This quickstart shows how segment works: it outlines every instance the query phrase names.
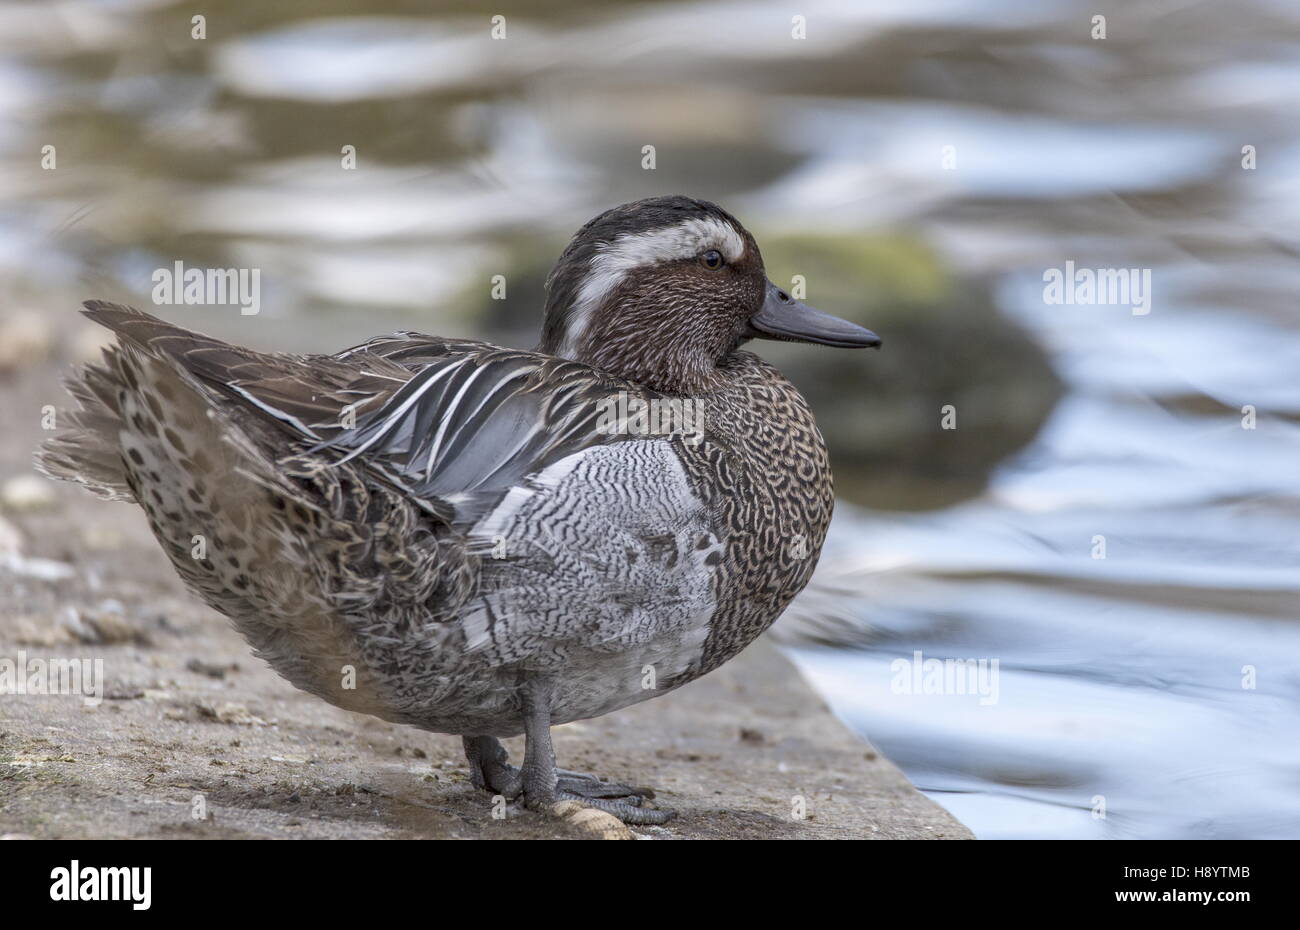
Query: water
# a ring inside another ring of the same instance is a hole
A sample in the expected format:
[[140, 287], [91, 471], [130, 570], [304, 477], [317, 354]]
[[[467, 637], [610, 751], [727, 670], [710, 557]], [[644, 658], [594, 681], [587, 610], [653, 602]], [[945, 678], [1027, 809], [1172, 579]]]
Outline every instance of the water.
[[[916, 517], [840, 511], [833, 540], [799, 616], [827, 641], [866, 640], [854, 651], [799, 648], [796, 659], [846, 721], [873, 739], [922, 788], [983, 837], [1176, 838], [1296, 837], [1300, 832], [1300, 625], [1296, 624], [1300, 574], [1297, 480], [1300, 446], [1294, 330], [1258, 319], [1226, 332], [1221, 314], [1188, 312], [1125, 319], [1088, 308], [1044, 308], [1031, 282], [1010, 282], [1004, 297], [1049, 346], [1074, 389], [1029, 450], [1000, 470], [987, 496], [945, 511]], [[981, 703], [978, 694], [902, 694], [891, 662], [922, 657], [998, 660], [996, 703]], [[1249, 431], [1234, 410], [1190, 414], [1176, 409], [1196, 389], [1201, 399], [1271, 408]], [[1234, 354], [1239, 361], [1210, 365], [1214, 353]], [[1143, 333], [1124, 340], [1117, 333], [1141, 326]], [[1254, 350], [1258, 365], [1239, 364]]]
[[[1300, 14], [1291, 2], [978, 3], [973, 0], [801, 4], [809, 39], [792, 41], [789, 5], [758, 0], [644, 5], [566, 1], [544, 14], [509, 16], [507, 42], [483, 41], [487, 17], [458, 2], [421, 17], [400, 0], [355, 4], [229, 2], [209, 15], [207, 39], [190, 39], [190, 7], [162, 0], [0, 6], [0, 304], [60, 312], [88, 294], [144, 300], [151, 270], [174, 262], [263, 269], [261, 344], [330, 349], [394, 327], [503, 338], [498, 322], [467, 316], [459, 296], [520, 249], [553, 255], [551, 244], [604, 206], [674, 189], [718, 198], [757, 229], [857, 233], [899, 229], [930, 243], [948, 265], [992, 287], [1000, 309], [1043, 348], [1067, 391], [1034, 441], [1001, 463], [980, 495], [944, 509], [884, 512], [841, 505], [817, 579], [778, 631], [835, 710], [982, 837], [1300, 837], [1300, 317], [1295, 308], [1300, 282]], [[1065, 264], [1152, 270], [1152, 310], [1045, 304], [1042, 272]], [[997, 660], [996, 703], [969, 694], [899, 694], [894, 662], [921, 657]], [[252, 322], [215, 316], [201, 327], [233, 338]], [[340, 171], [342, 146], [355, 145], [363, 171]], [[45, 144], [57, 146], [59, 170], [38, 167]], [[1089, 38], [1094, 14], [1108, 16], [1106, 40]], [[640, 168], [645, 143], [658, 146], [656, 171]], [[1257, 168], [1242, 169], [1242, 146], [1256, 147]], [[972, 366], [959, 352], [935, 364]]]

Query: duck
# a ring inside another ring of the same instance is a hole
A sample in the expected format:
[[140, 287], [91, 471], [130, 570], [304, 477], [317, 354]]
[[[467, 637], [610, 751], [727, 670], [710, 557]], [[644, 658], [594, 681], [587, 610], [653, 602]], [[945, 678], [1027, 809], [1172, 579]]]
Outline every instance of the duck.
[[[107, 499], [140, 505], [161, 548], [188, 589], [230, 621], [259, 657], [291, 684], [338, 707], [436, 733], [460, 735], [473, 786], [534, 811], [575, 800], [632, 824], [664, 824], [674, 812], [655, 803], [655, 791], [557, 767], [550, 729], [672, 692], [732, 659], [775, 621], [813, 574], [835, 501], [826, 445], [805, 399], [779, 370], [742, 346], [763, 338], [845, 348], [879, 347], [880, 337], [858, 325], [814, 309], [768, 280], [756, 238], [730, 213], [707, 201], [676, 195], [628, 202], [597, 215], [574, 234], [547, 279], [541, 342], [530, 352], [472, 340], [398, 331], [327, 356], [257, 351], [194, 332], [131, 307], [95, 299], [82, 312], [115, 334], [100, 360], [77, 369], [66, 382], [76, 405], [36, 453], [36, 469]], [[514, 765], [500, 740], [523, 734], [524, 758]]]

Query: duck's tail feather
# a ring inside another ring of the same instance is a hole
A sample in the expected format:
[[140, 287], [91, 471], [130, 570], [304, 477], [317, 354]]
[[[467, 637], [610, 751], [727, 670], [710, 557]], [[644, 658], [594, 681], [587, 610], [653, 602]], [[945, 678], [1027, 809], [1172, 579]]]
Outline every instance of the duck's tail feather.
[[77, 406], [74, 410], [54, 412], [53, 426], [62, 431], [42, 444], [35, 454], [35, 468], [47, 477], [77, 483], [103, 499], [126, 502], [137, 502], [129, 483], [119, 440], [124, 424], [123, 406], [127, 391], [136, 391], [132, 366], [124, 363], [123, 345], [133, 346], [151, 355], [165, 355], [185, 344], [193, 346], [206, 342], [221, 343], [172, 325], [131, 307], [92, 299], [84, 303], [84, 314], [119, 335], [120, 343], [105, 347], [101, 363], [84, 365], [64, 381]]
[[56, 426], [67, 428], [63, 432], [43, 442], [35, 454], [35, 468], [47, 477], [78, 483], [101, 498], [134, 503], [135, 498], [127, 483], [121, 456], [115, 443], [108, 441], [121, 428], [120, 411], [114, 396], [114, 376], [111, 372], [113, 359], [110, 352], [106, 352], [107, 366], [87, 365], [64, 382], [78, 403], [76, 410], [53, 414]]
[[217, 339], [174, 325], [133, 307], [100, 300], [83, 301], [83, 315], [111, 330], [124, 340], [131, 343], [153, 355], [179, 358], [198, 348], [224, 348], [235, 354], [237, 349]]

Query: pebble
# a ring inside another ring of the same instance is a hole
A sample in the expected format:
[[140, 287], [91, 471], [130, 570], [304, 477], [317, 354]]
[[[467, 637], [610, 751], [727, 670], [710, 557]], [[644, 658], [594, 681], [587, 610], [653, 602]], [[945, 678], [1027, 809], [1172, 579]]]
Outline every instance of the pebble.
[[100, 602], [96, 607], [83, 609], [70, 606], [65, 608], [61, 618], [63, 626], [67, 629], [81, 642], [87, 644], [107, 645], [142, 640], [142, 633], [126, 619], [124, 606], [118, 601], [110, 599]]
[[21, 310], [6, 315], [0, 319], [0, 372], [14, 372], [42, 362], [50, 356], [54, 341], [52, 328], [45, 316], [35, 310]]
[[22, 538], [18, 528], [0, 518], [0, 553], [4, 553], [16, 555], [20, 552]]
[[80, 535], [82, 543], [89, 549], [96, 552], [113, 551], [121, 548], [124, 542], [124, 537], [122, 533], [112, 527], [101, 524], [89, 524], [82, 529]]
[[[201, 716], [223, 723], [248, 726], [269, 726], [268, 722], [252, 714], [244, 705], [228, 702], [215, 707], [207, 703], [196, 702], [195, 707]], [[285, 757], [285, 760], [299, 761], [292, 757]]]
[[579, 801], [565, 800], [550, 806], [550, 813], [592, 838], [612, 840], [636, 840], [636, 836], [628, 826], [608, 812], [584, 806]]
[[192, 658], [186, 664], [186, 670], [217, 679], [224, 679], [227, 673], [238, 671], [238, 664], [228, 663], [220, 665], [207, 662], [198, 658]]
[[44, 559], [23, 557], [15, 550], [7, 550], [0, 544], [0, 571], [44, 581], [59, 581], [74, 577], [75, 571], [72, 566], [65, 563]]
[[25, 646], [54, 647], [68, 645], [77, 641], [69, 630], [62, 626], [53, 626], [34, 617], [21, 616], [12, 620], [7, 632], [14, 642]]
[[0, 501], [6, 509], [17, 513], [32, 512], [52, 509], [57, 502], [57, 496], [50, 481], [35, 474], [20, 474], [6, 480], [0, 488]]

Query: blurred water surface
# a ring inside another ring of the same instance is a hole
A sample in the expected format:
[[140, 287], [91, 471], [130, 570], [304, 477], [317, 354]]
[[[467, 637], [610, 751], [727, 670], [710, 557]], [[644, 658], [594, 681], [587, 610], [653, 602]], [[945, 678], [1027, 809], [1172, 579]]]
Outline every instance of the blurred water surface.
[[[1003, 316], [1040, 347], [1066, 391], [1034, 441], [973, 484], [985, 489], [954, 505], [912, 465], [905, 511], [841, 506], [816, 580], [778, 630], [834, 708], [982, 837], [1300, 837], [1300, 317], [1295, 306], [1300, 264], [1300, 8], [1289, 2], [984, 3], [960, 0], [800, 4], [808, 39], [792, 40], [789, 4], [744, 0], [719, 3], [502, 5], [508, 38], [485, 42], [489, 16], [468, 3], [205, 2], [207, 38], [191, 38], [191, 6], [160, 0], [0, 5], [0, 301], [61, 313], [87, 294], [147, 301], [150, 271], [175, 262], [264, 269], [258, 344], [326, 350], [396, 327], [517, 340], [517, 322], [486, 318], [459, 298], [540, 231], [557, 243], [598, 210], [633, 197], [679, 190], [720, 200], [764, 235], [904, 234], [928, 243], [961, 280], [987, 286]], [[1151, 268], [1152, 310], [1045, 304], [1042, 272], [1071, 260], [1081, 267]], [[899, 694], [893, 662], [928, 657], [998, 660], [997, 702], [961, 694]], [[998, 363], [958, 351], [940, 350], [924, 364], [980, 383]], [[210, 311], [196, 327], [248, 342], [250, 319]], [[890, 414], [860, 396], [863, 429]], [[355, 145], [361, 170], [340, 172], [341, 146]], [[40, 170], [41, 146], [57, 147], [58, 170]], [[657, 146], [656, 170], [640, 168], [645, 143]], [[915, 428], [936, 440], [938, 408]], [[1107, 16], [1107, 38], [1091, 39], [1093, 15]], [[1256, 147], [1257, 168], [1242, 169], [1244, 145]]]

